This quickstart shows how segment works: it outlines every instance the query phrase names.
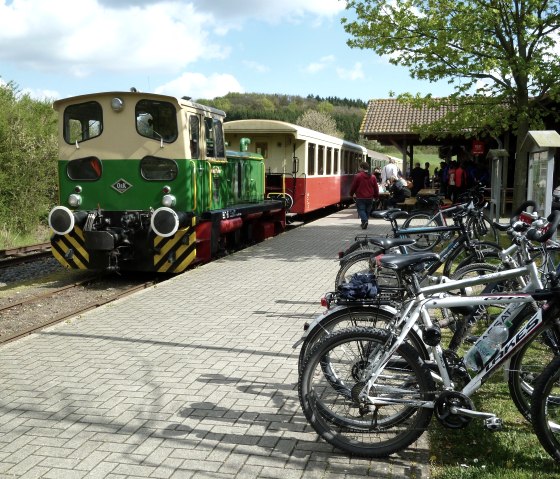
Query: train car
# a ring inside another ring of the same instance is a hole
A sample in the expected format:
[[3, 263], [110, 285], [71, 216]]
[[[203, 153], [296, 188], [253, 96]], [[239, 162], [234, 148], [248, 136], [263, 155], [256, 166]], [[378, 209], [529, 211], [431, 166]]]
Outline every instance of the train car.
[[291, 214], [306, 214], [328, 206], [351, 203], [349, 192], [353, 177], [357, 171], [360, 162], [366, 160], [366, 148], [360, 145], [289, 123], [273, 120], [252, 120], [225, 121], [224, 128], [227, 143], [237, 149], [245, 149], [264, 156], [266, 175], [266, 195], [270, 198], [285, 198]]
[[133, 89], [129, 92], [108, 92], [78, 96], [57, 101], [53, 105], [59, 116], [59, 204], [49, 212], [49, 224], [54, 233], [51, 242], [54, 256], [66, 268], [81, 269], [180, 273], [191, 265], [206, 261], [222, 253], [277, 234], [285, 229], [285, 203], [280, 199], [266, 199], [265, 194], [265, 165], [263, 155], [247, 152], [226, 151], [223, 130], [224, 112], [191, 101], [157, 94], [141, 93]]

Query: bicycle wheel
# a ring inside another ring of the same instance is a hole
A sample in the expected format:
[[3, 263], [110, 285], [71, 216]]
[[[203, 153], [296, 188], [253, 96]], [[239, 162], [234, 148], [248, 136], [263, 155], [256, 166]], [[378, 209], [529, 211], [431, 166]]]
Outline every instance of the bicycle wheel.
[[[301, 346], [298, 363], [298, 372], [301, 373], [310, 353], [319, 342], [336, 331], [353, 327], [364, 327], [382, 329], [386, 329], [394, 320], [394, 313], [380, 308], [363, 306], [364, 307], [350, 307], [342, 309], [326, 315], [320, 321], [309, 333]], [[423, 359], [427, 359], [429, 354], [421, 338], [412, 330], [407, 340], [420, 354]]]
[[[298, 382], [299, 397], [304, 414], [311, 425], [322, 438], [334, 446], [350, 454], [365, 457], [383, 457], [404, 449], [417, 440], [428, 427], [432, 414], [432, 409], [419, 407], [419, 402], [433, 400], [434, 383], [432, 377], [415, 349], [406, 343], [400, 345], [394, 357], [388, 363], [370, 391], [369, 401], [358, 397], [367, 379], [367, 368], [374, 362], [391, 336], [387, 331], [364, 328], [352, 328], [339, 331], [324, 339], [314, 348], [305, 364]], [[392, 399], [396, 401], [392, 404], [384, 404]]]
[[376, 251], [360, 251], [352, 254], [343, 261], [335, 279], [335, 290], [342, 284], [349, 282], [356, 273], [373, 273], [377, 271], [376, 276], [379, 287], [383, 287], [400, 288], [401, 283], [397, 273], [395, 271], [384, 268], [376, 268], [375, 257], [382, 253], [381, 249]]
[[[406, 220], [403, 223], [402, 229], [427, 228], [431, 227], [442, 226], [440, 216], [434, 216], [430, 211], [418, 211], [410, 214]], [[419, 251], [425, 251], [433, 248], [440, 242], [443, 233], [439, 232], [429, 233], [430, 232], [418, 233], [412, 233], [404, 235], [417, 241], [408, 247], [412, 250]]]
[[531, 400], [531, 420], [535, 433], [541, 444], [544, 448], [556, 461], [560, 462], [560, 357], [556, 357], [552, 361], [544, 370], [542, 374], [536, 380], [534, 386], [534, 391]]
[[[560, 332], [554, 324], [550, 324], [541, 334], [533, 339], [511, 358], [508, 373], [508, 387], [513, 401], [520, 412], [526, 419], [531, 420], [531, 400], [536, 380], [546, 367], [555, 357], [560, 356]], [[527, 314], [525, 318], [531, 317], [534, 310], [530, 310], [531, 315]]]
[[474, 244], [472, 248], [468, 248], [465, 243], [448, 257], [444, 264], [443, 275], [447, 277], [452, 277], [457, 270], [474, 263], [487, 263], [497, 266], [501, 264], [502, 262], [498, 254], [503, 250], [498, 244], [491, 242], [481, 241]]
[[471, 232], [472, 237], [482, 240], [494, 241], [498, 241], [498, 232], [491, 221], [486, 215], [482, 214], [479, 216], [469, 216], [467, 220], [466, 225], [467, 230]]

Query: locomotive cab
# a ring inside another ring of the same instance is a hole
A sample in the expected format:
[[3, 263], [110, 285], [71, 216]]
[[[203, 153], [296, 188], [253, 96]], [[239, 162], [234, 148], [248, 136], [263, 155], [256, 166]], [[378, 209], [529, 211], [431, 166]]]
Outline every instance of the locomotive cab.
[[75, 97], [55, 102], [53, 107], [59, 112], [59, 204], [49, 213], [49, 224], [54, 233], [51, 242], [54, 255], [64, 267], [77, 269], [152, 271], [177, 273], [184, 271], [190, 264], [208, 260], [222, 251], [262, 237], [264, 228], [276, 234], [284, 228], [285, 222], [282, 202], [265, 200], [261, 176], [262, 158], [227, 159], [222, 124], [225, 113], [187, 100], [133, 91], [129, 92], [111, 92]]

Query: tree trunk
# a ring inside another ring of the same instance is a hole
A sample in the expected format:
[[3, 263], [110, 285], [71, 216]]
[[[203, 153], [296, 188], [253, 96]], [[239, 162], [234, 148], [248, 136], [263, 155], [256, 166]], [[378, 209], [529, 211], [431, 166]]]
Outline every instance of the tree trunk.
[[529, 130], [529, 122], [524, 120], [520, 122], [517, 129], [516, 154], [514, 164], [515, 169], [514, 173], [513, 196], [513, 202], [512, 207], [514, 209], [522, 203], [527, 200], [527, 186], [528, 164], [528, 156], [527, 151], [521, 149], [523, 143]]

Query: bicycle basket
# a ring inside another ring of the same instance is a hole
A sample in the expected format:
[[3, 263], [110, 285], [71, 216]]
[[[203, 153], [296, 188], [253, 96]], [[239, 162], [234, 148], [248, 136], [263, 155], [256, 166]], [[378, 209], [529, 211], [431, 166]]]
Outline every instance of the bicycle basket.
[[339, 285], [337, 291], [339, 297], [345, 300], [368, 299], [375, 298], [378, 294], [378, 287], [376, 277], [371, 273], [357, 273], [352, 276], [349, 282]]

